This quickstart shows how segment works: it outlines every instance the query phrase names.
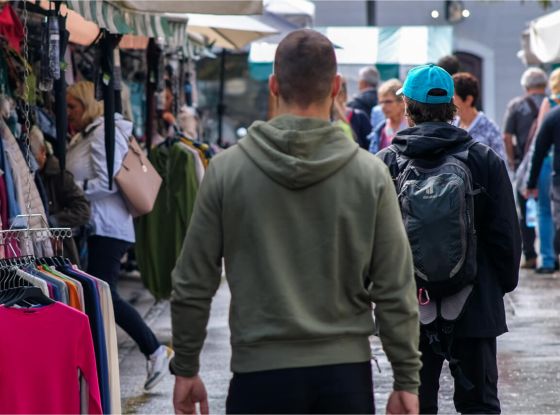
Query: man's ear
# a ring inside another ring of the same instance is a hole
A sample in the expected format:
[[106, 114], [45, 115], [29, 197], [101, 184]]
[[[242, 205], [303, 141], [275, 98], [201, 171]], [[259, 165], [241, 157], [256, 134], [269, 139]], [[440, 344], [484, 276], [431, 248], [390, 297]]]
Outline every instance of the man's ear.
[[341, 75], [337, 73], [334, 78], [332, 82], [331, 93], [331, 98], [335, 98], [339, 93], [341, 88], [342, 78], [341, 80]]
[[470, 107], [474, 106], [474, 97], [472, 95], [468, 95], [465, 100], [465, 103]]
[[275, 74], [274, 73], [269, 76], [268, 84], [270, 92], [273, 96], [278, 97], [279, 97], [279, 87], [277, 78]]

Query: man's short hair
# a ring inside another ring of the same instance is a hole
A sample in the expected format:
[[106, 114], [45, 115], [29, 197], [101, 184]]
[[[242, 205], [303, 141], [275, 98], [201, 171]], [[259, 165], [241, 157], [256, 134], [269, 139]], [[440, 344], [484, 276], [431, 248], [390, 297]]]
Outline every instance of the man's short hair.
[[375, 87], [378, 85], [380, 76], [378, 71], [375, 67], [369, 66], [371, 67], [364, 67], [359, 70], [359, 80], [365, 82], [368, 86]]
[[473, 97], [473, 100], [471, 106], [475, 106], [479, 96], [479, 82], [477, 78], [473, 75], [467, 72], [460, 72], [453, 75], [454, 84], [455, 88], [455, 92], [462, 100], [466, 100], [469, 95]]
[[[406, 114], [414, 123], [416, 125], [426, 122], [450, 122], [454, 119], [457, 109], [453, 102], [440, 104], [427, 104], [416, 101], [405, 96], [404, 98], [406, 103]], [[441, 89], [441, 96], [443, 96], [447, 93]], [[437, 94], [438, 90], [431, 92], [433, 94]]]
[[521, 84], [525, 89], [540, 88], [545, 88], [547, 85], [547, 81], [548, 81], [546, 73], [542, 69], [534, 67], [526, 69], [522, 75], [521, 80]]
[[318, 32], [308, 29], [302, 29], [290, 33], [279, 44], [275, 54], [274, 70], [278, 83], [280, 96], [286, 103], [293, 104], [306, 108], [312, 104], [325, 100], [331, 92], [332, 82], [336, 75], [337, 65], [334, 48], [330, 40]]
[[460, 71], [460, 62], [458, 58], [454, 55], [447, 55], [445, 56], [444, 56], [438, 60], [437, 65], [445, 70], [452, 76]]

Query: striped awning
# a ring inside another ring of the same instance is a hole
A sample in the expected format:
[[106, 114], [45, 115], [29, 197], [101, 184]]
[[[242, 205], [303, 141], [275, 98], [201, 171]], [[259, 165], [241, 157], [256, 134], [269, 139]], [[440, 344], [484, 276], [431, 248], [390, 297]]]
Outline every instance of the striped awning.
[[[118, 34], [130, 34], [155, 38], [160, 38], [169, 39], [173, 38], [175, 30], [171, 28], [168, 21], [162, 14], [150, 13], [143, 13], [122, 8], [118, 4], [120, 3], [107, 0], [68, 0], [67, 3], [70, 8], [78, 13], [87, 20], [96, 23], [99, 27], [107, 30], [111, 33]], [[186, 27], [184, 22], [181, 32], [184, 32]]]
[[[451, 26], [403, 26], [401, 27], [332, 27], [314, 28], [329, 38], [337, 46], [335, 50], [338, 64], [381, 64], [418, 65], [436, 61], [442, 56], [451, 54], [452, 50], [453, 30]], [[268, 63], [273, 61], [277, 44], [262, 42], [253, 42], [249, 56], [249, 63]]]

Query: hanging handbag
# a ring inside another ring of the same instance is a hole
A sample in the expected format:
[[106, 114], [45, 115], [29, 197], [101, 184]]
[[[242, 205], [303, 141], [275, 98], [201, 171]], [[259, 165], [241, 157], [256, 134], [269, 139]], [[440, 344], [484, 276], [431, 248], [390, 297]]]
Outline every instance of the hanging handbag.
[[120, 191], [128, 206], [129, 210], [133, 217], [143, 216], [152, 210], [162, 182], [161, 178], [140, 147], [134, 137], [130, 137], [128, 144], [129, 150], [125, 156], [121, 168], [115, 177], [115, 181]]

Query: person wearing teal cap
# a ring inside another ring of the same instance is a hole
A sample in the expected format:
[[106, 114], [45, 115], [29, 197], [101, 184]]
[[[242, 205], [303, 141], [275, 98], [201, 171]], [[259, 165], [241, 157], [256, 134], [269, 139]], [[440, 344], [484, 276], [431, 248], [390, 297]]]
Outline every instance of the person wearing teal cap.
[[[411, 69], [402, 88], [396, 94], [403, 95], [412, 100], [427, 104], [448, 104], [453, 100], [454, 88], [454, 83], [452, 78], [444, 69], [432, 64], [421, 66]], [[443, 92], [429, 94], [435, 89], [439, 89]]]
[[454, 402], [456, 410], [461, 413], [501, 413], [497, 389], [498, 370], [497, 365], [496, 338], [507, 331], [503, 296], [517, 287], [521, 247], [520, 232], [512, 189], [505, 163], [485, 144], [475, 141], [466, 131], [451, 124], [456, 113], [453, 78], [437, 65], [424, 65], [411, 69], [399, 93], [403, 95], [410, 128], [398, 132], [391, 145], [377, 154], [387, 165], [396, 186], [404, 222], [412, 249], [418, 292], [421, 326], [420, 349], [422, 353], [421, 385], [419, 391], [420, 413], [437, 413], [439, 380], [444, 360], [448, 360], [455, 381]]

